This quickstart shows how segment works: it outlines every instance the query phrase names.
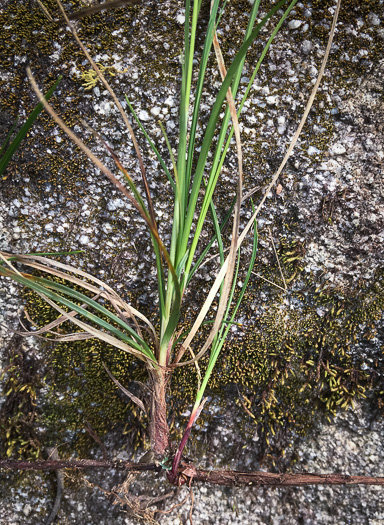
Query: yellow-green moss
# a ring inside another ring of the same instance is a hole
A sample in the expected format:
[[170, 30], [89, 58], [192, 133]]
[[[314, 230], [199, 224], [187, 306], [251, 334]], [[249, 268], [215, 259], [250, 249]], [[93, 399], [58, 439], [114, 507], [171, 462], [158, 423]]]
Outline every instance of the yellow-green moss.
[[[121, 384], [128, 386], [133, 379], [145, 381], [145, 369], [128, 354], [96, 339], [86, 341], [64, 342], [58, 344], [48, 343], [43, 345], [45, 374], [44, 381], [49, 393], [45, 400], [39, 399], [42, 406], [42, 422], [47, 428], [46, 440], [49, 444], [61, 442], [64, 450], [75, 450], [80, 454], [86, 452], [87, 448], [96, 444], [92, 433], [102, 440], [104, 435], [118, 425], [123, 435], [127, 435], [127, 445], [137, 445], [144, 439], [145, 417], [135, 405], [119, 391], [108, 376], [102, 364], [105, 363], [114, 376]], [[54, 320], [57, 316], [54, 310], [32, 291], [25, 290], [26, 307], [31, 318], [40, 327]], [[58, 327], [59, 333], [64, 334], [79, 331], [75, 326], [67, 322]]]
[[[261, 281], [251, 284], [244, 301], [244, 333], [240, 330], [225, 346], [216, 369], [209, 383], [210, 392], [224, 403], [227, 395], [232, 396], [244, 411], [243, 431], [253, 434], [256, 424], [267, 451], [273, 451], [273, 438], [276, 433], [289, 435], [292, 430], [297, 434], [305, 434], [311, 427], [314, 420], [322, 414], [332, 417], [338, 409], [354, 407], [354, 400], [363, 398], [371, 388], [380, 390], [382, 383], [382, 359], [377, 359], [373, 366], [357, 353], [357, 345], [375, 337], [377, 322], [381, 319], [384, 305], [384, 273], [378, 271], [374, 285], [349, 293], [327, 288], [327, 284], [316, 286], [308, 277], [307, 284], [300, 290], [291, 294], [292, 309], [281, 308], [282, 294], [277, 290], [278, 296], [264, 305], [266, 311], [259, 316], [251, 313], [250, 307], [258, 304], [259, 290], [267, 285]], [[196, 371], [192, 368], [176, 370], [172, 384], [175, 403], [179, 410], [185, 410], [195, 394], [197, 381]], [[292, 270], [292, 264], [299, 264], [301, 248], [297, 251], [290, 249], [282, 257], [284, 271], [288, 276]], [[201, 418], [209, 418], [209, 406]], [[248, 324], [251, 314], [255, 324]], [[288, 273], [283, 261], [288, 261]], [[269, 276], [276, 279], [278, 273]], [[202, 373], [205, 366], [201, 362]]]
[[0, 381], [2, 381], [3, 401], [0, 411], [0, 453], [2, 457], [24, 457], [35, 459], [39, 457], [42, 449], [42, 442], [37, 427], [41, 423], [40, 412], [36, 405], [36, 399], [43, 384], [39, 368], [39, 364], [33, 356], [23, 349], [23, 340], [22, 336], [14, 335], [6, 349], [7, 357], [7, 365], [0, 376]]

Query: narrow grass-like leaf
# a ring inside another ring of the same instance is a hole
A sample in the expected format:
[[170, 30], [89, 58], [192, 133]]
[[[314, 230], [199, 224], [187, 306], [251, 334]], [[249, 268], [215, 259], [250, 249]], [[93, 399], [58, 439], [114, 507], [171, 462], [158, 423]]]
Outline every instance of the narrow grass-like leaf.
[[164, 161], [155, 145], [147, 133], [128, 98], [125, 94], [126, 101], [129, 108], [133, 116], [140, 128], [148, 142], [152, 150], [155, 154], [159, 161], [168, 179], [171, 184], [173, 190], [175, 193], [175, 184], [171, 175]]
[[80, 292], [78, 292], [69, 287], [44, 278], [32, 276], [28, 278], [46, 288], [51, 289], [66, 295], [81, 302], [97, 311], [128, 332], [137, 342], [148, 350], [150, 349], [145, 342], [130, 326], [119, 317], [92, 299]]
[[[191, 4], [190, 0], [186, 0], [184, 32], [184, 55], [182, 63], [182, 75], [179, 112], [179, 138], [177, 162], [177, 170], [180, 186], [180, 190], [176, 195], [174, 206], [174, 215], [172, 227], [172, 232], [170, 254], [172, 261], [177, 268], [188, 250], [186, 247], [183, 252], [178, 251], [181, 240], [180, 236], [184, 231], [185, 216], [189, 192], [189, 177], [186, 171], [187, 138], [188, 134], [188, 125], [193, 69], [194, 51], [197, 31], [198, 17], [201, 6], [201, 0], [196, 0], [193, 4], [192, 16], [191, 13]], [[166, 305], [165, 315], [171, 309], [173, 300], [173, 282], [168, 278]], [[215, 1], [216, 10], [218, 5], [218, 0]]]
[[[141, 359], [147, 358], [156, 363], [156, 358], [146, 343], [142, 344], [137, 342], [138, 338], [137, 333], [134, 340], [107, 322], [78, 305], [56, 293], [51, 291], [51, 289], [60, 291], [89, 305], [104, 315], [108, 312], [108, 317], [118, 324], [122, 324], [119, 318], [91, 299], [82, 294], [62, 285], [40, 278], [25, 274], [21, 275], [6, 268], [0, 267], [0, 274], [13, 280], [37, 292], [52, 306], [65, 316], [73, 323], [79, 326], [90, 333], [95, 333], [95, 330], [89, 325], [80, 321], [72, 316], [68, 316], [66, 312], [59, 307], [57, 303], [61, 304], [71, 310], [76, 312], [115, 336], [114, 339], [119, 340], [125, 343], [133, 350], [135, 355], [142, 354]], [[124, 328], [129, 332], [133, 330], [127, 325]], [[104, 333], [97, 330], [97, 333]]]
[[[97, 293], [104, 297], [112, 303], [112, 302], [116, 303], [119, 307], [126, 311], [129, 315], [141, 320], [149, 327], [154, 336], [156, 336], [155, 330], [152, 324], [143, 314], [127, 303], [108, 285], [103, 281], [87, 273], [72, 266], [42, 257], [32, 257], [29, 253], [29, 255], [18, 256], [18, 259], [21, 263], [46, 272], [74, 283], [92, 292]], [[50, 265], [63, 270], [67, 272], [71, 272], [80, 276], [96, 284], [99, 288], [92, 286], [87, 282], [76, 278], [69, 274], [59, 272], [58, 270], [53, 271], [43, 264]], [[38, 265], [40, 261], [43, 265]], [[37, 263], [33, 263], [36, 259]]]
[[[15, 260], [22, 264], [43, 272], [68, 281], [89, 291], [109, 301], [115, 309], [120, 309], [127, 312], [128, 316], [134, 320], [136, 326], [138, 326], [136, 318], [144, 322], [149, 328], [156, 347], [158, 347], [158, 342], [155, 330], [153, 326], [145, 316], [121, 299], [117, 293], [105, 283], [87, 273], [68, 265], [42, 257], [34, 257], [30, 255], [18, 256], [9, 256], [9, 254], [0, 252], [0, 256], [5, 257], [8, 261]], [[62, 272], [46, 265], [50, 265], [78, 275], [97, 284], [95, 286], [70, 274]]]
[[[332, 25], [328, 42], [320, 70], [316, 81], [306, 106], [304, 113], [297, 130], [278, 169], [259, 204], [238, 239], [237, 248], [240, 248], [246, 236], [253, 225], [256, 218], [262, 207], [269, 192], [275, 184], [294, 148], [310, 111], [324, 72], [332, 43], [340, 7], [341, 0], [338, 0], [338, 2], [333, 19]], [[201, 324], [201, 318], [206, 315], [219, 289], [227, 270], [228, 258], [227, 258], [216, 277], [215, 281], [205, 301], [198, 318], [194, 323], [194, 327]], [[182, 350], [185, 352], [186, 348], [190, 345], [193, 337], [188, 336], [184, 342]], [[204, 352], [200, 351], [195, 358], [200, 359]], [[179, 363], [174, 366], [183, 366], [184, 363]], [[193, 360], [188, 362], [190, 364]]]
[[[112, 336], [106, 332], [96, 329], [90, 325], [79, 320], [75, 316], [69, 320], [74, 324], [78, 326], [83, 330], [89, 333], [91, 337], [99, 339], [111, 345], [135, 356], [150, 366], [156, 368], [157, 365], [155, 360], [151, 357], [146, 357], [144, 351], [140, 347], [135, 349], [135, 345], [127, 344], [122, 340]], [[48, 304], [58, 311], [62, 315], [66, 317], [67, 313], [46, 295], [42, 293], [37, 292]]]
[[[144, 202], [135, 184], [125, 168], [122, 165], [114, 151], [103, 141], [105, 146], [109, 152], [118, 168], [123, 174], [140, 208], [142, 215], [146, 215], [151, 232], [151, 237], [156, 259], [157, 275], [161, 312], [164, 308], [165, 284], [165, 279], [163, 266], [162, 264], [161, 251], [166, 251], [160, 239], [159, 235], [153, 207], [149, 196], [149, 192], [146, 191], [150, 207], [149, 212], [145, 206]], [[146, 188], [148, 185], [145, 176], [144, 177]]]
[[44, 5], [41, 0], [37, 0], [37, 2], [39, 6], [42, 10], [45, 15], [50, 22], [53, 22], [53, 19], [48, 10]]
[[[221, 125], [220, 133], [212, 165], [211, 173], [218, 177], [221, 172], [222, 165], [226, 156], [229, 147], [230, 139], [227, 142], [226, 147], [221, 154], [221, 164], [218, 165], [220, 155], [228, 127], [230, 114], [230, 110], [227, 106], [223, 121]], [[252, 32], [258, 13], [261, 0], [255, 0], [253, 4], [244, 38], [245, 40], [249, 38]], [[234, 77], [231, 87], [234, 99], [236, 97], [246, 57], [244, 56], [239, 65], [239, 67]], [[257, 65], [248, 86], [250, 88], [253, 84], [258, 69]], [[245, 95], [239, 107], [237, 115], [239, 117], [241, 113], [243, 105], [246, 99], [246, 95]], [[230, 137], [232, 137], [234, 130], [232, 126]], [[261, 57], [265, 57], [266, 50], [264, 53]], [[284, 20], [284, 16], [283, 16], [280, 23]], [[286, 11], [289, 12], [290, 8]]]
[[[25, 137], [31, 128], [44, 107], [42, 103], [39, 102], [17, 134], [0, 160], [0, 176], [4, 173], [7, 166], [15, 152], [19, 147], [21, 142]], [[58, 85], [62, 78], [60, 75], [57, 80], [44, 96], [45, 100], [49, 100], [53, 94]]]
[[[254, 234], [252, 250], [251, 258], [248, 267], [247, 273], [239, 295], [237, 299], [236, 303], [233, 309], [232, 314], [229, 320], [226, 314], [226, 322], [230, 325], [234, 324], [234, 319], [240, 306], [247, 287], [248, 283], [250, 279], [255, 262], [258, 248], [258, 238], [257, 223], [255, 219], [254, 226]], [[226, 338], [227, 333], [225, 333], [223, 337]], [[230, 312], [228, 308], [227, 314]], [[254, 207], [252, 202], [252, 206], [254, 210]]]
[[218, 245], [220, 261], [222, 265], [224, 261], [224, 248], [221, 233], [221, 229], [219, 224], [217, 215], [215, 207], [212, 201], [210, 204], [210, 211], [215, 234], [214, 237], [217, 241]]
[[[169, 255], [164, 245], [161, 240], [157, 231], [150, 218], [143, 210], [140, 205], [127, 189], [112, 173], [67, 126], [51, 107], [43, 98], [29, 68], [28, 75], [35, 92], [43, 103], [45, 108], [63, 130], [82, 150], [90, 159], [109, 179], [130, 201], [146, 222], [160, 250], [166, 261], [170, 275], [170, 281], [172, 284], [172, 290], [169, 294], [167, 289], [168, 298], [173, 298], [173, 292], [175, 295], [175, 299], [173, 303], [169, 300], [167, 310], [162, 316], [162, 330], [161, 339], [163, 348], [168, 345], [178, 321], [180, 315], [181, 293], [180, 284], [176, 272]], [[164, 356], [163, 352], [162, 364], [165, 365]]]
[[17, 125], [19, 118], [19, 116], [17, 115], [15, 120], [10, 129], [0, 149], [0, 159], [4, 151], [8, 145], [10, 139]]
[[195, 406], [191, 414], [188, 424], [184, 433], [177, 451], [174, 457], [171, 470], [168, 474], [168, 479], [172, 482], [177, 482], [177, 471], [182, 455], [182, 454], [187, 442], [193, 426], [200, 414], [208, 398], [205, 398], [202, 402], [198, 407]]
[[107, 177], [131, 202], [147, 223], [151, 230], [151, 223], [148, 217], [134, 198], [127, 189], [113, 174], [91, 151], [62, 120], [53, 109], [44, 99], [32, 75], [31, 70], [27, 67], [27, 73], [33, 88], [35, 92], [40, 99], [47, 111], [55, 121], [63, 130], [72, 141], [85, 153], [95, 166], [99, 168]]
[[[206, 256], [209, 251], [214, 243], [218, 239], [217, 234], [215, 234], [209, 242], [190, 271], [186, 283], [182, 288], [187, 288], [192, 278], [195, 273], [200, 267], [205, 259]], [[232, 202], [230, 207], [228, 211], [224, 217], [222, 224], [220, 226], [220, 236], [229, 220], [232, 214], [236, 201], [236, 196]], [[219, 246], [219, 255], [221, 261], [221, 249]], [[224, 262], [222, 260], [221, 264]], [[216, 233], [216, 227], [215, 230]]]
[[[228, 89], [242, 66], [245, 55], [262, 28], [267, 22], [288, 0], [281, 0], [262, 20], [250, 34], [241, 47], [228, 70], [227, 74], [218, 94], [207, 125], [196, 169], [192, 188], [188, 206], [188, 214], [185, 223], [185, 233], [190, 231], [193, 219], [199, 191], [209, 149], [211, 144], [218, 119], [221, 111], [221, 107], [226, 95], [225, 88]], [[188, 261], [186, 265], [186, 274], [188, 275], [204, 223], [218, 178], [220, 172], [216, 170], [216, 172], [211, 172], [208, 182], [208, 186], [204, 198], [191, 247]], [[184, 250], [186, 239], [185, 235], [183, 235], [183, 245], [180, 251]]]
[[[100, 70], [79, 38], [76, 30], [69, 20], [67, 16], [60, 0], [56, 0], [65, 20], [75, 39], [84, 54], [90, 63], [96, 74], [110, 94], [125, 123], [130, 134], [139, 163], [146, 194], [151, 221], [145, 219], [150, 228], [153, 237], [156, 261], [161, 310], [163, 311], [165, 301], [164, 296], [165, 290], [165, 286], [161, 261], [161, 257], [158, 251], [161, 251], [165, 258], [174, 284], [177, 296], [181, 298], [180, 288], [176, 276], [171, 260], [158, 234], [157, 229], [152, 201], [146, 176], [145, 169], [140, 150], [132, 127], [122, 106], [115, 93]], [[134, 207], [140, 212], [137, 206]], [[104, 171], [107, 175], [110, 178], [108, 174]], [[158, 246], [155, 246], [156, 242]]]
[[[195, 212], [199, 192], [208, 154], [216, 128], [223, 102], [241, 63], [249, 48], [257, 37], [261, 29], [274, 14], [285, 4], [287, 0], [281, 0], [263, 19], [252, 32], [249, 38], [244, 42], [228, 70], [226, 77], [222, 84], [211, 112], [204, 136], [199, 157], [197, 163], [190, 196], [188, 204], [188, 209], [182, 239], [181, 253], [185, 251]], [[201, 229], [197, 228], [190, 251], [189, 259], [186, 266], [186, 273], [188, 273], [190, 268], [201, 230], [202, 224]], [[209, 203], [213, 195], [208, 196], [206, 195], [204, 199], [203, 206], [199, 216], [204, 220], [209, 207]]]
[[[205, 375], [204, 376], [201, 386], [196, 396], [194, 409], [199, 406], [204, 395], [208, 382], [227, 337], [229, 331], [241, 303], [254, 267], [258, 246], [257, 224], [255, 224], [252, 252], [246, 276], [239, 295], [237, 299], [229, 320], [227, 319], [226, 323], [222, 325], [222, 329], [213, 346]], [[226, 314], [226, 317], [229, 312], [230, 302], [232, 302], [235, 286], [233, 286], [231, 297]]]
[[[233, 276], [235, 269], [238, 233], [240, 221], [240, 211], [242, 196], [242, 181], [243, 177], [242, 164], [242, 154], [239, 124], [235, 105], [230, 86], [226, 96], [235, 132], [239, 173], [238, 176], [238, 186], [236, 202], [234, 210], [234, 218], [233, 222], [231, 246], [228, 258], [228, 270], [225, 277], [221, 293], [214, 324], [205, 342], [201, 351], [204, 353], [209, 347], [214, 340], [219, 330], [227, 305], [227, 301], [230, 294]], [[227, 73], [216, 33], [213, 35], [213, 43], [219, 68], [223, 82]], [[193, 332], [195, 328], [193, 328], [189, 336], [194, 336]], [[182, 356], [182, 350], [179, 355]]]
[[[199, 73], [196, 88], [194, 106], [192, 117], [188, 150], [186, 173], [186, 186], [189, 190], [192, 174], [192, 168], [196, 143], [196, 133], [200, 112], [201, 97], [202, 97], [204, 83], [206, 78], [206, 72], [209, 56], [213, 41], [213, 35], [217, 21], [216, 20], [217, 12], [219, 5], [218, 0], [215, 0], [211, 5], [210, 18], [208, 26], [202, 54], [199, 67]], [[188, 193], [185, 196], [186, 203], [188, 199]], [[222, 8], [224, 9], [226, 1]]]
[[[55, 335], [55, 341], [62, 340], [62, 334], [53, 330], [55, 328], [69, 319], [62, 316], [41, 328], [38, 327], [30, 317], [27, 310], [24, 310], [24, 314], [29, 323], [36, 329], [34, 331], [28, 330], [24, 325], [20, 318], [20, 323], [23, 327], [26, 332], [17, 331], [18, 334], [26, 336], [39, 336], [45, 333], [50, 333]], [[70, 334], [65, 334], [65, 340], [70, 340], [67, 338], [71, 337], [71, 340], [75, 340], [86, 339], [90, 337], [89, 334], [77, 332], [76, 333]], [[101, 293], [99, 293], [91, 298], [96, 301], [100, 297]], [[67, 314], [69, 316], [76, 316], [78, 312], [72, 311]], [[80, 305], [84, 308], [86, 308], [86, 304]], [[42, 339], [48, 339], [43, 337], [42, 337]]]
[[156, 222], [154, 218], [154, 211], [150, 212], [147, 208], [136, 185], [126, 169], [122, 165], [117, 155], [111, 147], [107, 143], [102, 136], [87, 123], [84, 119], [80, 119], [83, 126], [87, 128], [101, 143], [112, 158], [115, 163], [116, 167], [122, 172], [133, 194], [136, 201], [140, 208], [140, 212], [142, 215], [146, 215], [148, 219], [151, 219], [152, 226], [157, 230]]
[[166, 144], [171, 160], [173, 168], [175, 180], [177, 194], [177, 198], [180, 200], [181, 198], [180, 189], [179, 176], [178, 178], [177, 166], [173, 153], [171, 145], [170, 145], [168, 137], [164, 127], [161, 121], [159, 119], [159, 125], [163, 134]]
[[[218, 332], [227, 306], [227, 302], [231, 289], [232, 282], [236, 261], [237, 244], [240, 221], [240, 210], [242, 198], [242, 181], [243, 177], [242, 164], [242, 155], [239, 124], [235, 105], [230, 87], [229, 86], [226, 96], [233, 124], [235, 130], [237, 153], [238, 165], [239, 172], [238, 177], [238, 185], [232, 232], [231, 246], [228, 258], [228, 268], [225, 277], [213, 326], [200, 352], [203, 355], [213, 342]], [[219, 68], [223, 81], [225, 80], [227, 73], [217, 37], [216, 32], [213, 36], [213, 43]], [[198, 315], [199, 323], [195, 323], [187, 339], [192, 339], [197, 332], [204, 318]], [[180, 360], [189, 344], [183, 344], [180, 349], [176, 358], [176, 363]]]
[[49, 256], [64, 256], [73, 255], [81, 253], [84, 253], [84, 250], [71, 250], [73, 251], [57, 252], [30, 252], [26, 255], [31, 256], [40, 256], [44, 257]]

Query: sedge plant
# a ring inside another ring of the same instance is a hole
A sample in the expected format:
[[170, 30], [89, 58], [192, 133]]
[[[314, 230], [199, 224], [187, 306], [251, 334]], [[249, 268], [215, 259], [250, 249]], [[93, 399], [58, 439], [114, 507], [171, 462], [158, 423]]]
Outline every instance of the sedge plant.
[[[172, 208], [173, 218], [171, 239], [168, 246], [161, 240], [156, 221], [156, 209], [151, 197], [144, 164], [133, 127], [114, 92], [80, 40], [58, 0], [57, 2], [74, 37], [99, 78], [111, 95], [129, 131], [139, 162], [144, 193], [139, 192], [137, 176], [129, 173], [122, 164], [117, 155], [96, 131], [92, 131], [114, 161], [121, 180], [69, 129], [42, 96], [30, 71], [29, 78], [42, 103], [57, 123], [111, 182], [131, 203], [144, 220], [149, 231], [156, 263], [158, 306], [158, 329], [141, 313], [125, 301], [106, 283], [77, 268], [38, 254], [18, 255], [1, 252], [0, 274], [32, 289], [60, 314], [56, 320], [37, 331], [24, 333], [43, 337], [48, 333], [58, 341], [97, 338], [136, 357], [147, 370], [151, 389], [150, 440], [152, 451], [163, 459], [169, 446], [166, 397], [169, 380], [175, 368], [196, 363], [209, 352], [208, 364], [197, 390], [194, 407], [168, 476], [171, 482], [180, 483], [177, 470], [183, 450], [193, 425], [204, 404], [204, 393], [235, 318], [250, 278], [257, 253], [257, 235], [256, 218], [268, 193], [278, 178], [297, 140], [311, 107], [323, 73], [333, 37], [340, 1], [337, 8], [324, 60], [301, 122], [282, 162], [263, 198], [254, 211], [244, 229], [240, 233], [240, 213], [243, 197], [242, 152], [238, 120], [255, 78], [274, 38], [298, 0], [280, 0], [262, 19], [258, 19], [261, 0], [255, 0], [250, 10], [249, 21], [242, 44], [228, 68], [224, 64], [217, 33], [224, 10], [229, 8], [226, 1], [212, 0], [209, 19], [199, 62], [197, 82], [193, 82], [195, 65], [197, 33], [202, 0], [185, 0], [184, 48], [182, 56], [177, 157], [174, 157], [168, 138], [164, 132], [172, 164], [171, 170], [146, 131], [127, 96], [127, 105], [138, 128], [144, 135], [162, 167], [165, 184], [170, 184], [173, 194]], [[187, 334], [181, 329], [180, 322], [184, 295], [193, 284], [196, 272], [206, 259], [215, 240], [219, 251], [220, 268], [202, 307]], [[234, 134], [238, 166], [235, 183], [236, 197], [223, 223], [219, 223], [215, 205], [215, 191]], [[214, 51], [222, 82], [201, 137], [197, 132], [203, 88], [209, 74], [208, 59]], [[247, 52], [269, 20], [276, 21], [253, 71], [247, 87], [240, 99], [237, 94]], [[245, 237], [253, 230], [252, 254], [247, 261], [246, 276], [237, 292], [239, 267], [244, 268], [241, 250]], [[214, 237], [205, 249], [201, 247], [203, 227], [208, 220], [213, 225]], [[197, 348], [195, 343], [210, 312], [212, 326], [201, 347]], [[222, 231], [229, 219], [232, 223], [231, 244], [226, 254]], [[55, 329], [67, 320], [77, 326], [77, 332], [64, 335]], [[17, 269], [15, 263], [39, 272], [42, 277]], [[208, 162], [208, 152], [212, 152], [212, 160]], [[212, 307], [213, 301], [217, 301], [216, 311]]]

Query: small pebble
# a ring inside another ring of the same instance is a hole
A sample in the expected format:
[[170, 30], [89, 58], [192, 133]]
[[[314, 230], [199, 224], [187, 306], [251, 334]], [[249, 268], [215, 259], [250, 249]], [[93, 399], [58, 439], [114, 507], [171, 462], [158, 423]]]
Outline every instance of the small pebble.
[[372, 13], [369, 13], [368, 18], [369, 23], [374, 26], [379, 26], [381, 22], [381, 21], [378, 15], [374, 13], [370, 12]]
[[329, 151], [331, 155], [340, 155], [345, 153], [346, 151], [345, 147], [340, 143], [336, 143], [331, 147]]
[[313, 43], [308, 40], [304, 40], [302, 44], [302, 49], [305, 54], [307, 54], [311, 52], [313, 45], [311, 44]]
[[23, 509], [23, 512], [26, 517], [28, 517], [32, 510], [32, 508], [30, 504], [26, 504]]
[[294, 30], [299, 28], [303, 23], [301, 20], [293, 20], [288, 23], [288, 25], [289, 29]]

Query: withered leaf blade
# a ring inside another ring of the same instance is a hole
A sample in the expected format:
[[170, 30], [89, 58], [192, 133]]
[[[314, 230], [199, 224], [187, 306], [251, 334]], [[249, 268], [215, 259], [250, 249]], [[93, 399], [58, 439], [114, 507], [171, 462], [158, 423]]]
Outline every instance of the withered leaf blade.
[[[87, 7], [76, 12], [72, 14], [68, 15], [69, 20], [78, 20], [84, 17], [92, 15], [104, 10], [117, 8], [128, 5], [134, 5], [140, 3], [140, 0], [112, 0], [99, 4]], [[64, 23], [64, 18], [60, 18], [57, 23]]]

